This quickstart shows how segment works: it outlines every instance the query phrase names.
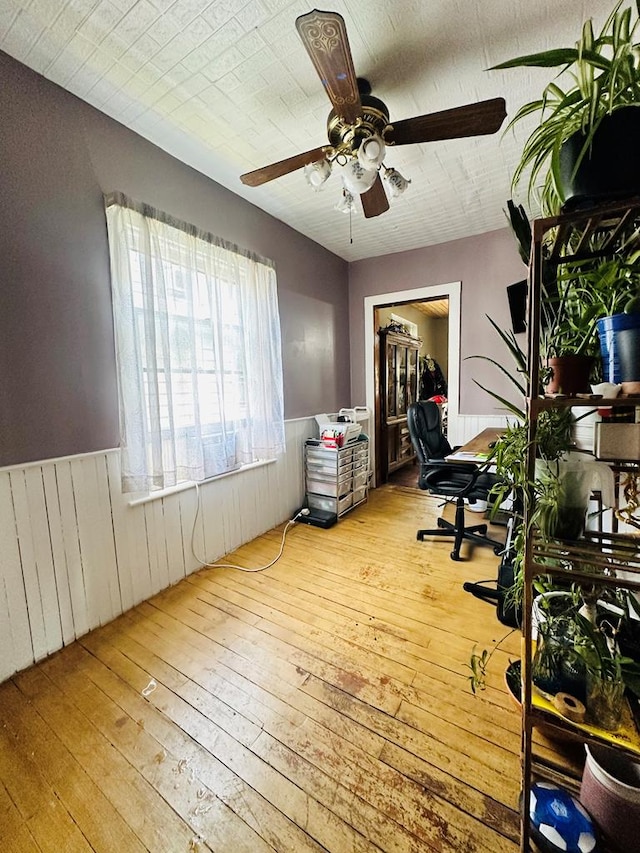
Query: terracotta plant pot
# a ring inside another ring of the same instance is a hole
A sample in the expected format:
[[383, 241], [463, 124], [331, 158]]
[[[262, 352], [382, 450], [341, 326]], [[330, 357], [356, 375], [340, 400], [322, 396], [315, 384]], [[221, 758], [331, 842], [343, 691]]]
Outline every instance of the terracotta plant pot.
[[574, 355], [567, 355], [554, 358], [547, 358], [546, 365], [553, 371], [552, 376], [545, 388], [547, 393], [560, 393], [569, 396], [574, 396], [579, 393], [589, 393], [590, 389], [589, 381], [593, 360], [590, 356]]

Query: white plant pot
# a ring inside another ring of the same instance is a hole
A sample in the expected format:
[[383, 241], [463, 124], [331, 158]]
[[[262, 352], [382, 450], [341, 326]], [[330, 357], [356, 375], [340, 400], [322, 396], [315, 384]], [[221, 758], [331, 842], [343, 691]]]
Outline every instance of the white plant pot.
[[640, 764], [617, 751], [598, 745], [586, 746], [586, 761], [582, 779], [580, 800], [609, 841], [619, 849], [629, 853], [640, 850], [639, 834], [640, 820]]

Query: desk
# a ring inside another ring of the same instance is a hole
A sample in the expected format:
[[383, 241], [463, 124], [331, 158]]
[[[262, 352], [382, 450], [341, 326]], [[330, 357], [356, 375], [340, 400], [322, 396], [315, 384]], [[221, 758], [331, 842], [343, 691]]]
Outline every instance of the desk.
[[491, 451], [490, 445], [499, 439], [504, 433], [504, 428], [485, 428], [484, 430], [457, 450], [445, 457], [447, 462], [466, 462], [476, 464], [481, 464], [487, 461]]

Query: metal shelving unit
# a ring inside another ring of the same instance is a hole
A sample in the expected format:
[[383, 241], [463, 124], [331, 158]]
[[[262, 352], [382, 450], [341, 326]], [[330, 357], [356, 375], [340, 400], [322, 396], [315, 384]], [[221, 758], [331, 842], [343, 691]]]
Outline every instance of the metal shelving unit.
[[[533, 731], [544, 726], [586, 742], [601, 743], [635, 757], [640, 756], [640, 737], [630, 712], [617, 733], [606, 732], [588, 723], [571, 723], [532, 685], [532, 666], [535, 647], [532, 635], [533, 580], [540, 575], [560, 577], [569, 583], [593, 583], [593, 576], [587, 569], [597, 565], [608, 570], [606, 575], [598, 575], [598, 584], [640, 591], [640, 537], [622, 533], [589, 531], [578, 541], [546, 541], [533, 529], [526, 539], [524, 569], [522, 687], [522, 814], [521, 852], [532, 851], [529, 820], [529, 800], [532, 781], [542, 779], [559, 784], [577, 794], [580, 780], [568, 774], [565, 768], [536, 753]], [[530, 366], [530, 396], [527, 402], [529, 431], [528, 477], [533, 482], [535, 471], [537, 422], [541, 413], [552, 408], [578, 407], [592, 404], [583, 397], [571, 398], [564, 397], [544, 398], [531, 393], [531, 389], [539, 389], [539, 336], [543, 264], [559, 267], [571, 262], [640, 248], [640, 198], [623, 202], [604, 204], [590, 210], [581, 210], [534, 222], [532, 252], [529, 274], [528, 362]], [[598, 407], [640, 406], [640, 396], [597, 400]], [[624, 580], [616, 573], [621, 570], [625, 572]], [[529, 520], [525, 515], [525, 524], [529, 530]]]

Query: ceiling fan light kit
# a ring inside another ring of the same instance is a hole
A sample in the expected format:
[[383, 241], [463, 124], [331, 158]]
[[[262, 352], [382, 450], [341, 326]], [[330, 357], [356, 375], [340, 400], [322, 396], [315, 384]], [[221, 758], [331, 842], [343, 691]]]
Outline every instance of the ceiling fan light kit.
[[342, 196], [335, 206], [335, 210], [344, 213], [351, 213], [355, 204], [354, 196], [345, 188], [343, 188]]
[[375, 182], [378, 175], [377, 169], [365, 169], [357, 159], [350, 159], [342, 169], [342, 177], [344, 186], [353, 196], [357, 195], [361, 195], [369, 190]]
[[392, 197], [396, 197], [404, 193], [411, 181], [405, 178], [394, 168], [386, 168], [383, 176], [390, 189], [390, 193]]
[[386, 150], [383, 141], [378, 135], [374, 134], [361, 142], [357, 151], [357, 158], [360, 164], [366, 169], [370, 169], [375, 170], [379, 169], [383, 162]]
[[329, 177], [334, 162], [341, 166], [344, 190], [343, 197], [336, 206], [336, 210], [351, 211], [354, 196], [359, 194], [365, 218], [377, 216], [389, 209], [389, 201], [380, 176], [381, 168], [392, 198], [406, 191], [410, 182], [392, 168], [387, 168], [383, 161], [388, 147], [392, 146], [495, 133], [500, 127], [506, 115], [504, 98], [497, 98], [465, 106], [390, 123], [388, 109], [381, 100], [371, 95], [371, 87], [367, 81], [356, 76], [344, 20], [338, 13], [314, 10], [296, 19], [296, 28], [333, 107], [327, 121], [328, 145], [289, 158], [242, 175], [240, 180], [247, 186], [258, 186], [304, 167], [304, 175], [308, 184], [317, 191]]
[[324, 159], [305, 165], [303, 173], [308, 184], [316, 192], [320, 190], [331, 174], [332, 170], [332, 164], [328, 159]]

